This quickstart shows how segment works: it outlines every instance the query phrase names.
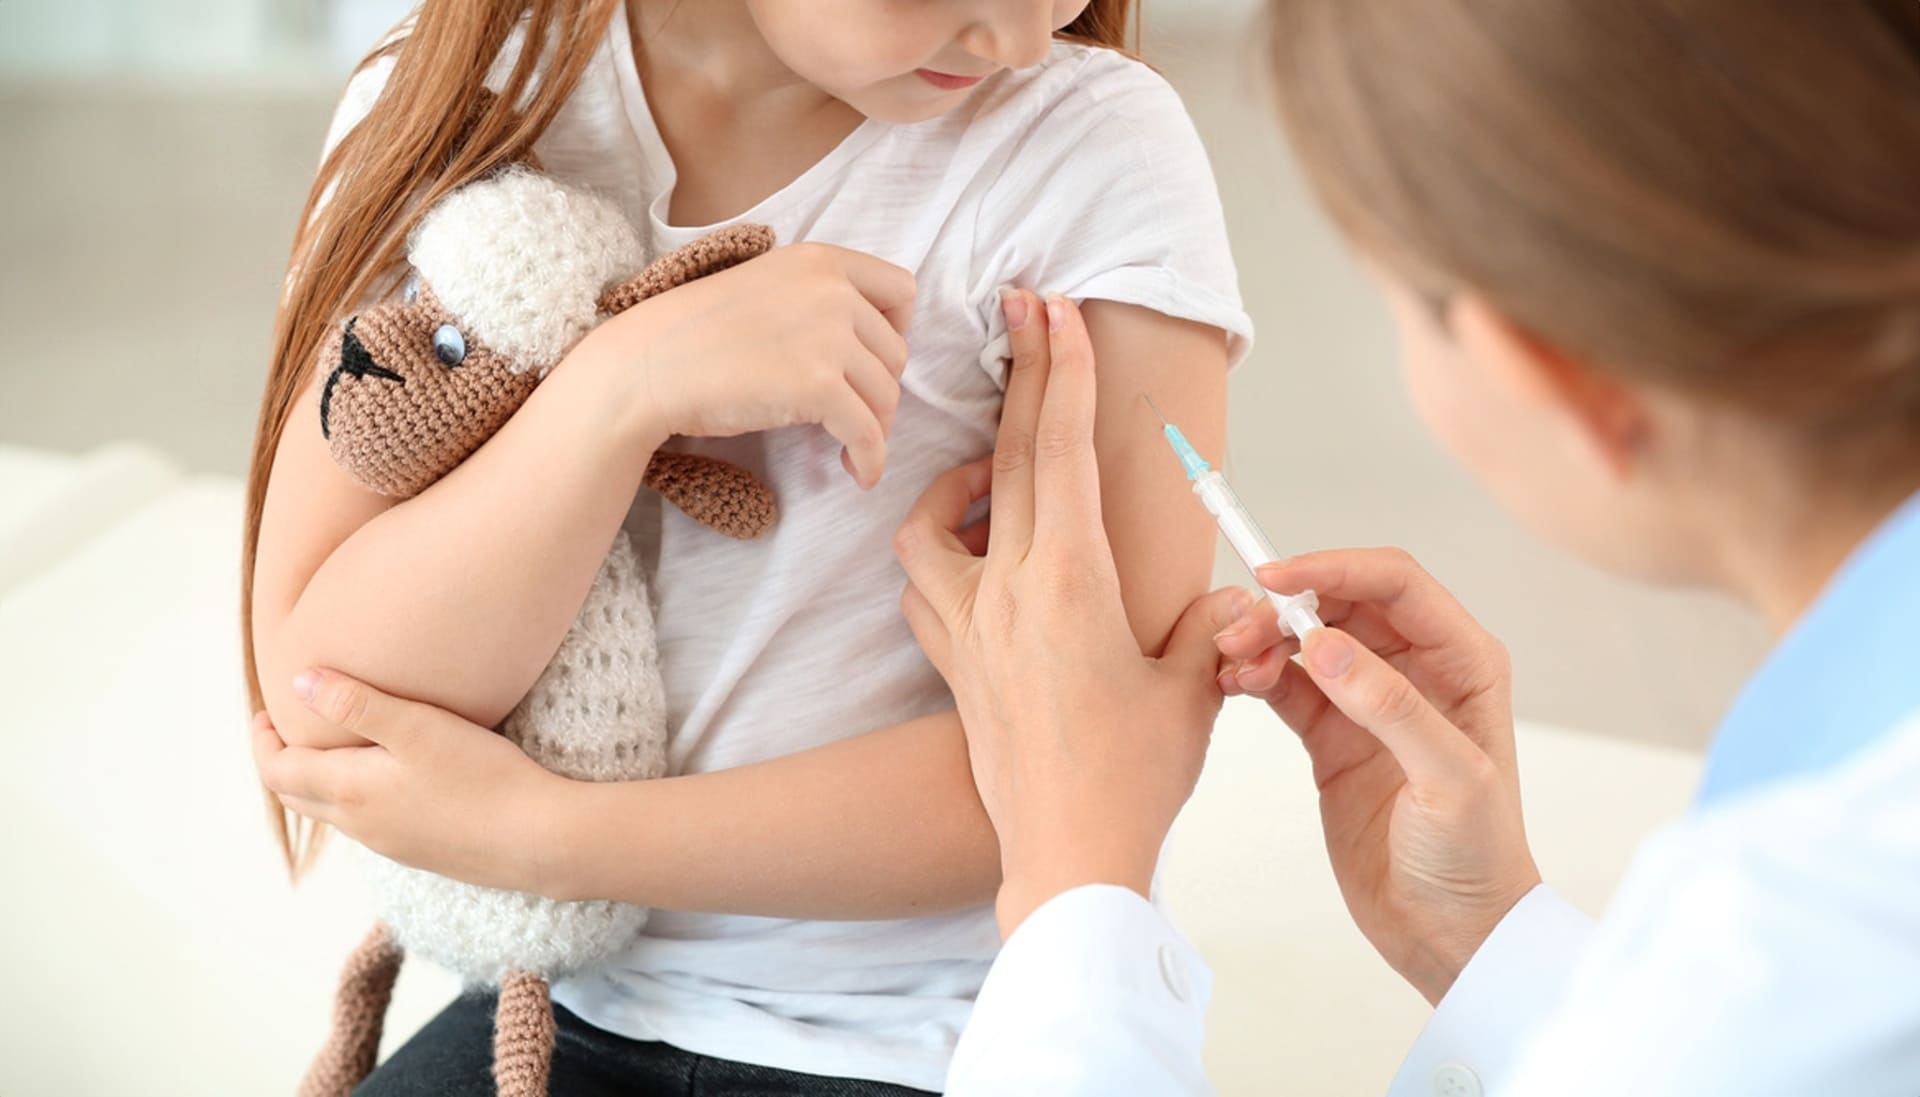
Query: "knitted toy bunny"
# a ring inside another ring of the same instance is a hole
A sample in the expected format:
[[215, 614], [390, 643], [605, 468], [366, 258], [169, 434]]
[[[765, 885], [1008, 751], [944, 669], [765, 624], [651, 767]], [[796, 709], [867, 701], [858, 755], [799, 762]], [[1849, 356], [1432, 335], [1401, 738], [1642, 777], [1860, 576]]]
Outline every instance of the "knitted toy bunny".
[[[660, 292], [763, 253], [773, 244], [770, 231], [758, 225], [723, 229], [645, 266], [638, 236], [615, 206], [518, 163], [454, 191], [427, 213], [407, 243], [414, 277], [402, 302], [374, 306], [347, 320], [320, 352], [324, 381], [320, 427], [337, 462], [370, 489], [397, 497], [415, 494], [461, 463], [506, 421], [574, 344], [603, 318]], [[302, 1097], [344, 1097], [374, 1066], [383, 1018], [403, 951], [421, 953], [459, 974], [470, 988], [499, 987], [493, 1075], [501, 1097], [544, 1095], [555, 1035], [548, 981], [581, 970], [632, 941], [646, 920], [644, 909], [610, 901], [564, 902], [457, 882], [368, 855], [383, 920], [349, 960], [336, 1003], [333, 1033], [301, 1087]], [[554, 659], [498, 730], [551, 770], [582, 780], [627, 780], [659, 777], [666, 769], [665, 703], [648, 592], [632, 545], [620, 532]], [[656, 453], [643, 482], [698, 521], [734, 538], [757, 537], [775, 520], [772, 494], [747, 471], [707, 457]]]

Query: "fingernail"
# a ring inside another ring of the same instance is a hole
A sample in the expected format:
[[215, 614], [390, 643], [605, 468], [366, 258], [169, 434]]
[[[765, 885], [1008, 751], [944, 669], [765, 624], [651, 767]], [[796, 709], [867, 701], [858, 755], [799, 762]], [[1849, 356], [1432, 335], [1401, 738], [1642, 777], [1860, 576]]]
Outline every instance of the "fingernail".
[[1352, 666], [1354, 659], [1351, 641], [1329, 629], [1316, 629], [1305, 639], [1303, 657], [1317, 676], [1324, 678], [1336, 678], [1345, 674]]
[[1049, 321], [1049, 331], [1060, 331], [1065, 319], [1066, 305], [1064, 298], [1057, 296], [1048, 297], [1046, 304]]
[[1004, 316], [1010, 331], [1017, 330], [1023, 327], [1028, 318], [1029, 304], [1024, 294], [1009, 286], [1002, 286], [999, 291]]
[[1220, 672], [1217, 678], [1217, 686], [1223, 694], [1231, 696], [1240, 692], [1236, 672], [1230, 668]]
[[304, 670], [296, 674], [292, 682], [292, 687], [295, 694], [302, 702], [311, 702], [318, 682], [318, 677], [312, 670]]

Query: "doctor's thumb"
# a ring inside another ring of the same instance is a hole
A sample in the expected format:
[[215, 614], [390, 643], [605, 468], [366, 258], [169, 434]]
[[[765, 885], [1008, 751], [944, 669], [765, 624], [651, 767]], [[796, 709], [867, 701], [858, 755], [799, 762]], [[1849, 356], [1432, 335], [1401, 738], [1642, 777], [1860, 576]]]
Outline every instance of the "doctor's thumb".
[[1375, 736], [1397, 761], [1410, 780], [1417, 783], [1455, 778], [1487, 763], [1486, 757], [1464, 732], [1448, 722], [1401, 672], [1347, 633], [1336, 628], [1326, 627], [1311, 631], [1303, 643], [1302, 660], [1311, 678], [1331, 703], [1356, 724]]
[[1218, 674], [1219, 654], [1215, 637], [1239, 621], [1260, 603], [1260, 599], [1250, 591], [1235, 586], [1209, 592], [1191, 603], [1174, 626], [1161, 656], [1163, 663], [1176, 664], [1179, 670], [1205, 674], [1210, 681]]

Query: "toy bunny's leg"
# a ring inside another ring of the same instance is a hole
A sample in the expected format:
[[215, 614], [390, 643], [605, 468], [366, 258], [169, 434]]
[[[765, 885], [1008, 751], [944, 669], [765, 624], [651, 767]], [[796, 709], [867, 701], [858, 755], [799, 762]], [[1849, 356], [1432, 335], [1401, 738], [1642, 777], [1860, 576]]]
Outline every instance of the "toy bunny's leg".
[[384, 1020], [403, 955], [384, 925], [377, 925], [350, 956], [343, 971], [336, 996], [332, 1032], [298, 1089], [298, 1097], [346, 1097], [371, 1071], [377, 1059]]
[[495, 1019], [494, 1076], [498, 1097], [546, 1097], [556, 1031], [549, 985], [542, 976], [516, 971], [502, 980]]

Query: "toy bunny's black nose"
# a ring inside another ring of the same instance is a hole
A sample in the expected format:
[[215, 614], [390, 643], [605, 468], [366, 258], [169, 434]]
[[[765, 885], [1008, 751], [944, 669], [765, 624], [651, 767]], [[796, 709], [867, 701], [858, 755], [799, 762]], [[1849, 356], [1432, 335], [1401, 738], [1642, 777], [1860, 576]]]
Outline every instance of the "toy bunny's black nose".
[[354, 332], [357, 317], [349, 319], [343, 328], [340, 361], [330, 372], [324, 385], [321, 403], [321, 423], [323, 438], [330, 438], [330, 401], [336, 385], [343, 376], [361, 378], [374, 377], [393, 381], [404, 385], [404, 378], [399, 374], [378, 365]]

